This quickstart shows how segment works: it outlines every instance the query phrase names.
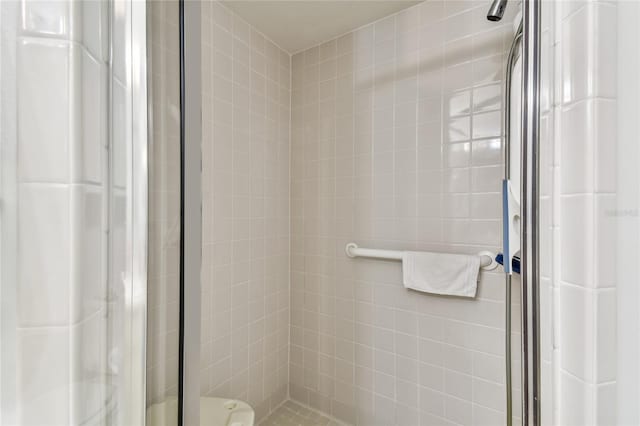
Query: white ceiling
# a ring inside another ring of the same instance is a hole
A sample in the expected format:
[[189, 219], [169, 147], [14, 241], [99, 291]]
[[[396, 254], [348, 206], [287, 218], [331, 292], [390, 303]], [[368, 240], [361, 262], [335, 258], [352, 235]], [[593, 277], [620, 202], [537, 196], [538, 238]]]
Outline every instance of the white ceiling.
[[232, 0], [222, 2], [289, 53], [294, 53], [331, 39], [386, 16], [418, 3], [422, 1], [396, 0], [369, 1], [365, 0], [307, 0], [287, 1], [259, 0]]

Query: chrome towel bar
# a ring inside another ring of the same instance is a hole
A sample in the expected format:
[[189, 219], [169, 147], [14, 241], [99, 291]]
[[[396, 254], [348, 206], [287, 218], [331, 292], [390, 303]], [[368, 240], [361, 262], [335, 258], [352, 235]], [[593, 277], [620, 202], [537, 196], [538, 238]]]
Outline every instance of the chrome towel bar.
[[[403, 256], [403, 251], [374, 249], [364, 248], [359, 248], [357, 244], [353, 243], [348, 243], [345, 248], [345, 252], [347, 256], [353, 258], [360, 257], [364, 257], [377, 259], [398, 260], [402, 260]], [[477, 254], [481, 259], [480, 260], [481, 269], [486, 270], [494, 270], [498, 265], [495, 259], [496, 255], [489, 251], [482, 251]]]

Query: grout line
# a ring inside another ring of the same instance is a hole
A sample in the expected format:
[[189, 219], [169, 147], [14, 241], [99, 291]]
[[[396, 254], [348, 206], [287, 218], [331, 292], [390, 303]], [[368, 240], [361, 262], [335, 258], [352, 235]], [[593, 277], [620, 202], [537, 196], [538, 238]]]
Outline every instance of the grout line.
[[[329, 420], [338, 423], [338, 425], [343, 426], [352, 426], [340, 420], [333, 416], [332, 414], [321, 411], [312, 407], [311, 406], [299, 401], [292, 398], [291, 398], [287, 401], [290, 401], [302, 407], [322, 416], [327, 418]], [[285, 403], [287, 402], [286, 400]]]

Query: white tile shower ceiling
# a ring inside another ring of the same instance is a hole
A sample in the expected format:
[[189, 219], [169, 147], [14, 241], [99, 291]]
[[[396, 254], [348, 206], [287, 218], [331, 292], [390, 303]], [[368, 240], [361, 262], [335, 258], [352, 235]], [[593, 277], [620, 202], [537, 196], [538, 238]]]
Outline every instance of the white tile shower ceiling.
[[247, 0], [229, 0], [222, 3], [288, 52], [294, 53], [331, 39], [418, 3], [416, 0], [309, 0], [299, 1]]

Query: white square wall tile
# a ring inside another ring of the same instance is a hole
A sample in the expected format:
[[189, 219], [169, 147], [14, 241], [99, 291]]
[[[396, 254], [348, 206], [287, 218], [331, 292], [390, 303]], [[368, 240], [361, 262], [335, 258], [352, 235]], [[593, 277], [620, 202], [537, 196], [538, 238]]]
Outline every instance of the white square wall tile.
[[107, 143], [107, 70], [106, 66], [98, 62], [83, 49], [82, 54], [80, 72], [82, 76], [81, 84], [74, 81], [73, 90], [74, 94], [72, 107], [73, 116], [81, 119], [73, 129], [77, 136], [72, 139], [72, 181], [77, 182], [101, 183], [103, 179], [103, 169], [105, 150]]
[[594, 191], [603, 192], [614, 192], [616, 182], [615, 162], [616, 144], [616, 130], [615, 101], [598, 99], [575, 103], [562, 110], [561, 154], [562, 162], [561, 172], [563, 193], [577, 193]]
[[67, 185], [23, 184], [19, 186], [18, 255], [18, 321], [21, 326], [45, 326], [64, 325], [69, 323], [70, 280], [70, 197]]
[[504, 371], [504, 361], [503, 357], [486, 354], [480, 352], [472, 353], [473, 359], [473, 373], [479, 377], [487, 380], [499, 383], [503, 383], [505, 374]]
[[617, 387], [615, 382], [596, 386], [596, 393], [597, 403], [596, 407], [595, 424], [602, 425], [613, 425], [617, 423], [617, 402]]
[[598, 99], [594, 101], [594, 119], [595, 131], [593, 132], [594, 142], [595, 166], [595, 188], [596, 192], [616, 192], [617, 159], [616, 156], [618, 151], [617, 146], [617, 127], [618, 123], [616, 111], [616, 100]]
[[108, 351], [107, 344], [107, 314], [103, 311], [76, 325], [71, 328], [71, 345], [72, 351], [70, 360], [71, 370], [71, 407], [72, 425], [78, 425], [85, 424], [103, 410], [104, 403], [106, 396], [106, 378], [108, 373], [107, 360]]
[[69, 255], [69, 262], [71, 266], [71, 294], [73, 298], [71, 318], [75, 322], [85, 319], [104, 307], [106, 302], [106, 235], [103, 229], [104, 216], [103, 203], [103, 190], [101, 186], [83, 185], [73, 185], [70, 190], [71, 202], [71, 249]]
[[478, 426], [492, 426], [504, 423], [504, 413], [481, 406], [482, 405], [473, 404], [472, 412], [473, 418], [472, 424]]
[[474, 139], [483, 138], [493, 138], [501, 136], [501, 125], [502, 113], [498, 111], [486, 113], [478, 114], [473, 115], [473, 125], [472, 123], [473, 130], [472, 134]]
[[491, 382], [476, 378], [473, 378], [473, 403], [495, 410], [503, 411], [505, 406], [505, 402], [504, 385]]
[[558, 402], [560, 421], [559, 423], [565, 425], [584, 425], [599, 424], [595, 421], [594, 414], [594, 393], [589, 385], [564, 371], [560, 371], [560, 384], [562, 391]]
[[[33, 35], [70, 39], [76, 36], [79, 31], [79, 10], [82, 5], [82, 2], [72, 2], [64, 0], [21, 0], [21, 28], [23, 32]], [[104, 3], [95, 1], [91, 3]]]
[[108, 21], [109, 3], [106, 1], [97, 1], [86, 1], [81, 3], [82, 7], [82, 39], [83, 43], [92, 56], [100, 62], [108, 60]]
[[581, 380], [593, 383], [595, 379], [594, 375], [596, 358], [596, 336], [594, 332], [594, 328], [597, 321], [597, 314], [593, 310], [596, 294], [591, 290], [582, 288], [572, 285], [562, 284], [560, 291], [561, 304], [560, 315], [561, 367]]
[[53, 426], [65, 424], [70, 424], [70, 364], [70, 344], [68, 327], [62, 328], [30, 329], [19, 329], [17, 333], [19, 358], [17, 364], [17, 384], [19, 404], [18, 410], [20, 425], [31, 426]]
[[445, 409], [446, 417], [457, 424], [462, 424], [469, 425], [474, 424], [472, 420], [473, 414], [472, 403], [469, 401], [448, 396], [445, 396]]
[[616, 25], [616, 8], [611, 5], [581, 2], [575, 2], [578, 6], [578, 10], [563, 20], [562, 31], [562, 69], [563, 91], [562, 100], [566, 103], [582, 100], [588, 97], [600, 97], [611, 98], [615, 97], [616, 85], [616, 62], [615, 57], [617, 32], [608, 30]]
[[596, 309], [597, 327], [595, 331], [596, 335], [595, 341], [596, 347], [596, 368], [595, 379], [597, 383], [601, 383], [615, 381], [616, 377], [617, 356], [616, 352], [617, 346], [617, 312], [616, 293], [615, 289], [604, 289], [596, 293]]
[[500, 138], [488, 139], [473, 141], [471, 144], [471, 159], [472, 165], [477, 166], [498, 165], [502, 163], [502, 144]]
[[617, 281], [616, 264], [618, 247], [617, 240], [617, 228], [619, 219], [613, 213], [616, 208], [616, 194], [596, 194], [594, 197], [594, 240], [593, 242], [595, 251], [594, 258], [594, 275], [595, 281], [594, 286], [600, 288], [610, 288], [615, 286]]
[[562, 280], [582, 287], [592, 287], [594, 282], [594, 228], [593, 195], [572, 195], [561, 197], [561, 223], [560, 234], [561, 248], [560, 255], [562, 260], [560, 275]]
[[548, 197], [552, 195], [553, 179], [553, 142], [554, 138], [553, 129], [554, 123], [553, 118], [553, 114], [543, 114], [540, 118], [540, 168], [542, 172], [540, 178], [540, 193], [541, 197]]
[[593, 96], [607, 98], [615, 98], [617, 86], [617, 61], [616, 54], [618, 50], [617, 38], [618, 32], [613, 30], [617, 25], [617, 6], [614, 4], [596, 3], [592, 6], [594, 14], [592, 28], [592, 33], [595, 37], [594, 46], [594, 58], [593, 63], [595, 84]]
[[594, 152], [596, 121], [597, 119], [593, 101], [589, 100], [573, 104], [562, 110], [561, 128], [561, 157], [562, 161], [561, 174], [561, 189], [563, 194], [571, 194], [589, 192], [593, 191], [595, 176], [595, 163]]
[[[543, 30], [542, 34], [541, 57], [541, 76], [540, 99], [540, 110], [542, 114], [549, 112], [552, 107], [552, 103], [554, 100], [552, 96], [553, 92], [553, 74], [554, 64], [553, 57], [554, 49], [551, 31]], [[544, 19], [548, 19], [548, 23], [553, 20], [549, 18]], [[549, 9], [547, 6], [545, 9]]]
[[593, 29], [593, 6], [585, 3], [585, 6], [563, 20], [562, 29], [562, 41], [560, 45], [562, 58], [562, 102], [569, 103], [585, 99], [593, 94], [594, 79], [593, 73], [583, 71], [589, 69], [594, 57], [596, 33]]
[[69, 178], [69, 145], [74, 133], [70, 127], [72, 122], [79, 123], [78, 117], [73, 117], [71, 111], [72, 103], [70, 85], [74, 79], [73, 68], [76, 63], [77, 47], [69, 42], [41, 39], [23, 39], [18, 42], [18, 74], [20, 78], [18, 84], [18, 173], [21, 181], [54, 182], [67, 182]]

